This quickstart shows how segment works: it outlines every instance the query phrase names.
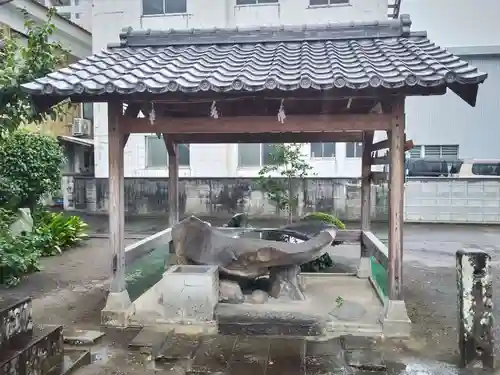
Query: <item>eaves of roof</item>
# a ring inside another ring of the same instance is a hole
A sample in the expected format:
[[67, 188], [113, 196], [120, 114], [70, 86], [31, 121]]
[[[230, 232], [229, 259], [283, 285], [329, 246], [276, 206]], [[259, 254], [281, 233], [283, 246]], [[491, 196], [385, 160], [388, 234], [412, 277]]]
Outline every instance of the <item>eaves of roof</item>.
[[402, 16], [398, 19], [388, 21], [292, 27], [265, 27], [249, 29], [235, 29], [144, 31], [125, 30], [120, 36], [121, 44], [111, 46], [106, 50], [23, 86], [24, 90], [35, 95], [58, 97], [71, 97], [92, 96], [145, 94], [156, 95], [177, 92], [191, 93], [202, 92], [254, 92], [266, 90], [291, 91], [299, 89], [312, 90], [406, 90], [407, 95], [422, 89], [450, 88], [471, 105], [475, 105], [477, 86], [486, 79], [487, 75], [429, 40], [426, 33], [411, 33], [409, 16]]

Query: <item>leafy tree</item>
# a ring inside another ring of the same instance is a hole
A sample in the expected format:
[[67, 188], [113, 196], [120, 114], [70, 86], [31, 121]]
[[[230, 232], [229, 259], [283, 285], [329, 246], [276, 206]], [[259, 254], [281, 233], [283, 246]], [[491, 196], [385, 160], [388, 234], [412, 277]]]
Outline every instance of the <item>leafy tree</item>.
[[0, 203], [15, 200], [18, 207], [29, 207], [34, 211], [36, 205], [44, 195], [54, 193], [60, 188], [61, 174], [61, 165], [65, 161], [63, 151], [57, 140], [49, 136], [28, 132], [24, 130], [19, 130], [9, 133], [0, 138], [0, 181], [3, 181], [0, 187], [16, 187], [13, 192], [6, 189], [0, 189]]
[[21, 84], [26, 83], [46, 75], [64, 65], [67, 55], [61, 44], [50, 40], [55, 31], [55, 26], [51, 21], [56, 11], [54, 7], [47, 12], [47, 22], [38, 25], [31, 19], [25, 10], [19, 10], [24, 13], [25, 29], [27, 40], [23, 41], [18, 38], [12, 37], [0, 36], [3, 45], [0, 49], [0, 135], [16, 129], [23, 124], [39, 123], [44, 120], [47, 115], [56, 116], [65, 106], [55, 106], [44, 114], [37, 112], [29, 95], [21, 91]]
[[[298, 179], [303, 179], [308, 176], [312, 168], [304, 158], [301, 150], [302, 144], [293, 143], [291, 144], [278, 144], [274, 145], [270, 154], [270, 163], [262, 167], [259, 173], [258, 183], [265, 192], [267, 196], [276, 206], [279, 210], [287, 210], [288, 214], [288, 222], [293, 222], [293, 214], [297, 208], [299, 196], [294, 185], [294, 181]], [[278, 176], [282, 178], [275, 178]]]

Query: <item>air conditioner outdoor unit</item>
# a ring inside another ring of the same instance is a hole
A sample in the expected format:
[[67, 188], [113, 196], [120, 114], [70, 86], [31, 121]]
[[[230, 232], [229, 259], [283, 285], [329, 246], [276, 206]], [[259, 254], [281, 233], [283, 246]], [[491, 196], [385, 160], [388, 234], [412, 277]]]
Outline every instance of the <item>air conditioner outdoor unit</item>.
[[72, 126], [72, 134], [75, 136], [90, 135], [91, 133], [92, 122], [90, 120], [81, 118], [74, 118]]

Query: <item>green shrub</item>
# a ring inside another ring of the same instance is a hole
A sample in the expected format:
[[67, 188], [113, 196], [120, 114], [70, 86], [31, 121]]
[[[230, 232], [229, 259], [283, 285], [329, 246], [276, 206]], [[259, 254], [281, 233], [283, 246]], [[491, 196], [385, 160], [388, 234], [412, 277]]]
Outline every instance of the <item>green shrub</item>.
[[[31, 133], [25, 130], [17, 130], [0, 137], [0, 204], [3, 208], [8, 204], [14, 209], [27, 207], [33, 210], [43, 196], [54, 193], [60, 189], [61, 173], [61, 166], [65, 160], [63, 150], [56, 138], [36, 133]], [[12, 200], [15, 204], [13, 208]]]
[[333, 266], [333, 262], [329, 254], [323, 254], [323, 255], [316, 259], [305, 264], [301, 265], [301, 272], [320, 272]]
[[39, 238], [39, 243], [42, 256], [50, 256], [58, 254], [76, 245], [83, 240], [87, 238], [86, 230], [88, 226], [79, 216], [66, 216], [62, 213], [55, 213], [43, 211], [36, 214], [37, 219], [35, 231]]
[[[317, 259], [302, 265], [300, 270], [303, 272], [320, 272], [333, 266], [333, 262], [329, 254], [324, 254]], [[313, 212], [301, 218], [301, 221], [321, 221], [330, 224], [335, 225], [339, 229], [345, 229], [345, 224], [340, 220], [332, 215], [326, 213], [318, 212]], [[338, 244], [340, 242], [334, 241], [334, 244]]]
[[310, 220], [321, 221], [334, 225], [339, 229], [345, 229], [345, 224], [339, 219], [329, 214], [321, 212], [315, 212], [308, 214], [301, 219], [302, 220], [306, 221]]
[[5, 233], [9, 231], [9, 228], [11, 224], [15, 221], [15, 214], [11, 210], [4, 208], [0, 208], [0, 236], [4, 235]]
[[28, 273], [36, 272], [40, 270], [39, 260], [41, 255], [40, 250], [40, 243], [41, 239], [38, 235], [31, 233], [16, 236], [12, 236], [9, 232], [6, 231], [0, 235], [0, 283], [9, 286], [13, 286], [18, 284], [22, 276]]

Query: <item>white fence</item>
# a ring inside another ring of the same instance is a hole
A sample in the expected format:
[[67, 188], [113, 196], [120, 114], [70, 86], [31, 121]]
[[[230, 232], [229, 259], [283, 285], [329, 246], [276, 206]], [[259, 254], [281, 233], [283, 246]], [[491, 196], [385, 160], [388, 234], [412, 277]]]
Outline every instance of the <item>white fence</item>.
[[405, 189], [405, 222], [467, 223], [488, 224], [500, 224], [500, 178], [490, 178], [486, 179], [472, 178], [468, 179], [460, 178], [412, 178], [407, 181]]
[[[405, 222], [414, 223], [455, 223], [500, 224], [500, 178], [440, 178], [409, 178], [405, 185]], [[286, 217], [286, 212], [278, 212], [253, 179], [205, 179], [185, 178], [180, 181], [180, 202], [181, 216], [192, 214], [200, 216], [228, 218], [237, 212], [244, 212], [255, 218]], [[345, 221], [359, 221], [361, 200], [360, 181], [356, 179], [326, 178], [310, 178], [301, 183], [298, 214], [315, 211], [330, 212]], [[167, 179], [127, 178], [125, 182], [126, 211], [128, 215], [152, 214], [165, 215], [168, 210], [167, 189]], [[106, 179], [65, 176], [63, 187], [65, 209], [98, 213], [107, 213], [109, 193]], [[388, 217], [388, 189], [387, 182], [372, 186], [372, 221], [385, 221]]]

